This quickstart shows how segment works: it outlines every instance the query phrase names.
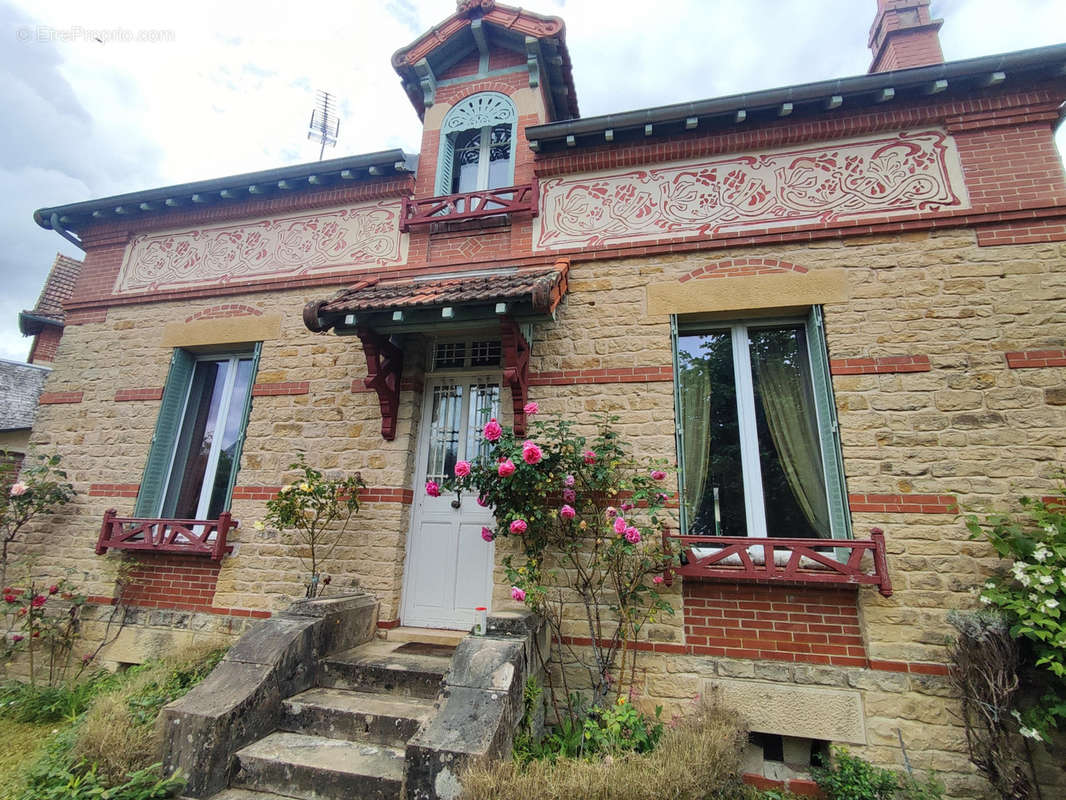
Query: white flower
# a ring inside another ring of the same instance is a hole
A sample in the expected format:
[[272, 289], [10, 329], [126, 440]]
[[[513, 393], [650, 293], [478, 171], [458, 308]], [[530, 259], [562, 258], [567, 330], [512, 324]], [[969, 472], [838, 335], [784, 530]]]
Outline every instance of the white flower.
[[1043, 544], [1040, 544], [1034, 552], [1033, 557], [1039, 562], [1044, 562], [1051, 553]]
[[1039, 741], [1043, 741], [1043, 738], [1039, 732], [1034, 729], [1023, 726], [1019, 728], [1019, 732], [1022, 736]]
[[991, 599], [987, 596], [982, 594], [979, 598], [979, 599], [981, 603], [987, 605], [991, 603]]
[[1058, 607], [1059, 603], [1055, 598], [1049, 598], [1044, 601], [1044, 604], [1047, 608], [1052, 609]]
[[1015, 709], [1010, 712], [1014, 719], [1020, 723], [1021, 721], [1021, 715], [1019, 711]]
[[1057, 532], [1054, 526], [1049, 524], [1044, 527], [1044, 530], [1048, 533], [1053, 535]]
[[1025, 587], [1029, 587], [1031, 583], [1031, 579], [1029, 575], [1023, 573], [1016, 576], [1019, 582]]
[[279, 491], [279, 493], [286, 493], [290, 491], [294, 488], [295, 488], [295, 484], [291, 485], [286, 485], [282, 487]]
[[1041, 575], [1039, 578], [1039, 582], [1044, 585], [1050, 585], [1054, 582], [1054, 578], [1050, 575]]
[[1039, 602], [1039, 597], [1038, 595], [1034, 593], [1030, 593], [1028, 596], [1030, 602], [1035, 603]]

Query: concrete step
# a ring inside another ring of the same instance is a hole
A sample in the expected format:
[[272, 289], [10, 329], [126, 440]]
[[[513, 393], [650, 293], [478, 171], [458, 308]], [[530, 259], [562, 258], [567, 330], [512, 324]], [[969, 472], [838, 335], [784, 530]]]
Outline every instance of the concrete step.
[[468, 635], [467, 631], [402, 626], [387, 631], [386, 637], [387, 641], [404, 642], [415, 642], [456, 647], [463, 638]]
[[302, 800], [397, 800], [401, 793], [404, 771], [404, 750], [366, 742], [353, 742], [281, 731], [272, 733], [238, 752], [239, 769], [232, 783], [234, 788], [253, 789]]
[[444, 646], [411, 642], [381, 641], [377, 640], [326, 658], [320, 663], [319, 686], [327, 688], [347, 689], [364, 692], [434, 699], [439, 692], [443, 676], [449, 667], [454, 648]]
[[[245, 789], [232, 789], [227, 789], [222, 792], [211, 796], [210, 800], [292, 800], [291, 796], [280, 795], [267, 792], [262, 792]], [[195, 800], [192, 798], [187, 798], [183, 797], [178, 800]]]
[[333, 688], [312, 688], [283, 701], [279, 730], [310, 734], [333, 739], [368, 741], [402, 748], [433, 710], [433, 701], [425, 698], [353, 691]]

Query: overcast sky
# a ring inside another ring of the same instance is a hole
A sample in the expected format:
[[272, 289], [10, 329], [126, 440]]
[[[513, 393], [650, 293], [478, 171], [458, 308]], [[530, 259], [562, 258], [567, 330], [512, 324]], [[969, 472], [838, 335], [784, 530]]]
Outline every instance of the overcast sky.
[[[0, 358], [25, 359], [30, 341], [17, 333], [17, 311], [32, 307], [57, 250], [78, 257], [81, 251], [32, 222], [33, 209], [137, 190], [314, 160], [319, 150], [305, 138], [315, 88], [329, 90], [341, 98], [341, 141], [327, 158], [397, 147], [417, 152], [420, 125], [390, 65], [390, 54], [454, 11], [454, 0], [256, 0], [185, 0], [179, 3], [146, 3], [141, 0], [0, 0], [0, 276]], [[565, 18], [580, 108], [586, 116], [864, 73], [871, 62], [866, 42], [876, 0], [513, 0], [533, 10]], [[953, 60], [1056, 43], [1066, 38], [1066, 1], [1055, 0], [933, 0], [934, 15], [945, 19], [941, 40], [946, 59]], [[1066, 145], [1065, 125], [1058, 138], [1061, 151]]]

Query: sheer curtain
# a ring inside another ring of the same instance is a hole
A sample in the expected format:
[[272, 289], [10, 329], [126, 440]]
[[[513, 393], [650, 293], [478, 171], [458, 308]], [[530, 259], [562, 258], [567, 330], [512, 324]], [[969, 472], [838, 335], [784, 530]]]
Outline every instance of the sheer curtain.
[[684, 457], [683, 495], [686, 514], [690, 527], [700, 508], [704, 494], [710, 460], [710, 425], [711, 409], [710, 400], [711, 384], [709, 371], [699, 362], [691, 362], [680, 370], [680, 391], [682, 422], [681, 428]]
[[759, 346], [751, 348], [753, 365], [757, 384], [773, 442], [790, 489], [808, 522], [820, 538], [832, 538], [817, 419], [814, 412], [813, 389], [805, 358], [798, 353], [799, 343], [794, 336], [779, 336], [784, 331], [770, 331], [759, 337]]

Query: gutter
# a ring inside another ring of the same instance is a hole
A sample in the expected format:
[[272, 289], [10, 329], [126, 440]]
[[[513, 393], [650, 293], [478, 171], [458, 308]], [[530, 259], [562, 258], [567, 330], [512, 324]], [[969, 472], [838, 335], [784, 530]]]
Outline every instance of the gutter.
[[35, 335], [41, 332], [46, 325], [56, 326], [60, 328], [64, 327], [64, 323], [53, 318], [41, 316], [28, 311], [21, 311], [18, 316], [19, 328], [22, 335], [27, 336]]

